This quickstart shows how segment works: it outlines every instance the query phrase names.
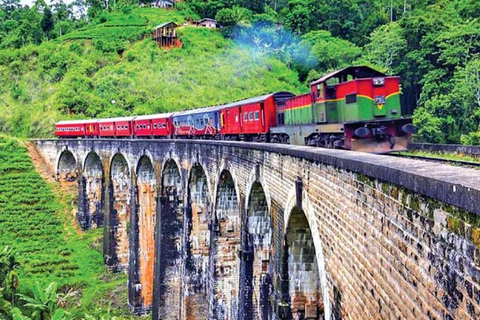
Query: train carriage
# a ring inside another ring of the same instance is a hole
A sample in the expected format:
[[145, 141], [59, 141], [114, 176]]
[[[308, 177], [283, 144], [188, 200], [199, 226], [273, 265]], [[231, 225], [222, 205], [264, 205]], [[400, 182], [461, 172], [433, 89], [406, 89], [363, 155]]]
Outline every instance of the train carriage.
[[270, 94], [264, 95], [235, 102], [228, 104], [222, 106], [220, 114], [221, 118], [221, 131], [222, 137], [228, 140], [241, 140], [265, 142], [269, 140], [269, 134], [270, 128], [277, 125], [276, 108], [275, 104], [295, 96], [289, 92], [277, 92]]
[[221, 107], [217, 106], [205, 108], [185, 111], [175, 113], [171, 118], [173, 128], [172, 133], [173, 137], [187, 137], [210, 138], [214, 137], [219, 134], [220, 128], [220, 118], [219, 114]]
[[163, 114], [148, 115], [142, 116], [138, 116], [133, 120], [133, 124], [134, 136], [139, 138], [146, 137], [165, 137], [163, 138], [171, 137], [172, 132], [171, 127], [171, 122], [170, 120], [173, 114], [174, 113], [161, 113]]
[[81, 137], [94, 137], [99, 135], [98, 126], [98, 120], [94, 119], [95, 120], [81, 120], [61, 121], [55, 124], [55, 135], [61, 137], [68, 137], [72, 138]]
[[133, 137], [133, 121], [135, 117], [119, 117], [115, 118], [102, 119], [98, 121], [99, 129], [99, 136], [102, 137], [120, 137], [118, 138]]

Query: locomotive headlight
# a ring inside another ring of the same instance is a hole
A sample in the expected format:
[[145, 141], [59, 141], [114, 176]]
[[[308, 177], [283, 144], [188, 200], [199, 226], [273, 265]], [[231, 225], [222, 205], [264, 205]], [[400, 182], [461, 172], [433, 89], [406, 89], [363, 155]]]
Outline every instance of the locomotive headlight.
[[370, 129], [365, 127], [360, 127], [356, 129], [355, 128], [354, 135], [359, 138], [363, 138], [367, 137], [370, 133]]
[[373, 85], [376, 86], [383, 86], [385, 83], [385, 79], [383, 78], [373, 78]]

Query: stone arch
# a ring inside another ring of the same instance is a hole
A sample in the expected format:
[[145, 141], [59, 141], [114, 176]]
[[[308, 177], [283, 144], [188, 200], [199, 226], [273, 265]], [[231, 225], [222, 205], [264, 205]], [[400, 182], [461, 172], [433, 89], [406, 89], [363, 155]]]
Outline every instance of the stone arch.
[[82, 182], [81, 187], [83, 188], [81, 195], [84, 199], [80, 199], [80, 205], [81, 209], [78, 213], [78, 218], [80, 226], [85, 230], [92, 228], [101, 227], [103, 224], [103, 219], [105, 204], [105, 181], [103, 165], [100, 158], [97, 153], [90, 151], [84, 160]]
[[188, 319], [208, 319], [208, 302], [207, 298], [208, 276], [208, 271], [211, 234], [209, 229], [210, 217], [210, 203], [208, 179], [204, 169], [199, 163], [195, 163], [191, 169], [188, 181], [187, 196], [187, 208], [185, 217], [187, 220], [187, 239], [185, 248], [187, 253], [186, 258], [186, 288], [187, 292], [182, 295], [185, 297], [185, 312]]
[[76, 180], [78, 176], [77, 164], [77, 160], [73, 153], [69, 149], [65, 149], [59, 154], [56, 167], [56, 179], [60, 181], [64, 181], [71, 182]]
[[215, 210], [212, 219], [213, 230], [211, 250], [212, 270], [214, 282], [211, 291], [212, 295], [211, 304], [209, 309], [211, 314], [210, 318], [226, 320], [238, 319], [238, 299], [239, 291], [240, 261], [238, 254], [241, 248], [241, 220], [239, 203], [239, 199], [232, 175], [229, 170], [223, 170], [220, 175], [216, 194], [215, 205]]
[[[304, 316], [312, 315], [312, 319], [331, 319], [331, 308], [328, 293], [328, 289], [322, 243], [319, 234], [319, 228], [317, 224], [313, 207], [307, 194], [303, 193], [301, 199], [301, 209], [296, 204], [295, 188], [291, 190], [286, 207], [284, 221], [285, 232], [284, 251], [284, 273], [283, 278], [288, 279], [288, 288], [286, 293], [289, 298], [290, 310], [292, 319], [304, 319], [300, 316]], [[309, 281], [310, 284], [305, 285], [305, 281]]]
[[148, 156], [144, 155], [139, 159], [137, 167], [137, 188], [136, 192], [137, 196], [137, 215], [136, 219], [138, 226], [138, 259], [139, 281], [141, 285], [141, 299], [143, 308], [147, 309], [151, 307], [153, 299], [154, 266], [155, 252], [155, 242], [154, 231], [156, 220], [156, 207], [157, 209], [156, 192], [157, 186], [154, 167], [152, 161]]
[[129, 242], [128, 227], [130, 220], [132, 191], [131, 184], [131, 174], [127, 160], [123, 154], [117, 153], [112, 157], [110, 168], [110, 188], [109, 192], [110, 196], [110, 210], [108, 219], [109, 243], [111, 257], [107, 257], [107, 265], [112, 266], [117, 269], [124, 269], [128, 266], [129, 254]]
[[152, 165], [153, 167], [154, 160], [153, 156], [149, 150], [145, 149], [144, 149], [138, 157], [137, 159], [136, 157], [136, 165], [134, 169], [135, 169], [135, 174], [138, 175], [142, 158], [146, 158], [150, 160], [150, 162]]
[[160, 247], [158, 260], [158, 276], [155, 277], [161, 282], [155, 285], [159, 286], [158, 293], [158, 311], [155, 311], [154, 318], [165, 320], [181, 319], [181, 300], [183, 260], [183, 232], [184, 228], [183, 209], [182, 183], [180, 170], [176, 162], [172, 159], [168, 159], [165, 163], [163, 167], [161, 179], [161, 213], [159, 227], [161, 237], [157, 243]]
[[273, 228], [272, 221], [265, 191], [261, 183], [255, 181], [252, 185], [248, 194], [245, 237], [243, 241], [245, 254], [249, 256], [244, 261], [244, 272], [242, 284], [243, 288], [242, 292], [245, 300], [243, 305], [242, 318], [248, 320], [270, 320], [273, 316], [273, 309], [270, 301], [270, 297], [273, 292], [273, 265], [271, 261], [273, 241]]

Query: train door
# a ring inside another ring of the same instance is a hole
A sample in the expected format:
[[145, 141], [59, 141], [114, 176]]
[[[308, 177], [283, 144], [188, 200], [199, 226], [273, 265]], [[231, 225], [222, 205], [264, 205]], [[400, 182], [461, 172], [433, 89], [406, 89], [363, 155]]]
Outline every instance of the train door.
[[285, 111], [287, 100], [282, 100], [284, 101], [277, 101], [276, 104], [277, 126], [281, 126], [285, 125]]

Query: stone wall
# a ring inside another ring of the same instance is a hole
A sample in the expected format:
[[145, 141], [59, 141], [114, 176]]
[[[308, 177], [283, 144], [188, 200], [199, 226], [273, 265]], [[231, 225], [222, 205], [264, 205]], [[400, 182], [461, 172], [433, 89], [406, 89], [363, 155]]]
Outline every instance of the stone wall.
[[[147, 156], [152, 162], [157, 189], [156, 214], [154, 279], [150, 290], [148, 283], [153, 278], [145, 275], [147, 267], [140, 267], [140, 273], [129, 270], [130, 303], [136, 312], [143, 312], [152, 307], [154, 319], [206, 319], [250, 319], [476, 319], [480, 317], [480, 174], [475, 170], [405, 159], [343, 151], [281, 145], [204, 141], [84, 140], [33, 141], [51, 167], [59, 169], [58, 163], [67, 147], [77, 161], [69, 166], [62, 164], [62, 174], [75, 171], [84, 176], [83, 160], [92, 151], [98, 155], [105, 171], [105, 189], [110, 191], [105, 200], [105, 254], [110, 267], [147, 266], [152, 257], [142, 253], [142, 234], [147, 234], [143, 221], [148, 212], [134, 202], [130, 203], [131, 217], [138, 217], [138, 227], [133, 219], [125, 241], [111, 231], [119, 211], [129, 203], [126, 189], [139, 190], [137, 177], [140, 158]], [[114, 154], [121, 154], [127, 164], [118, 169]], [[145, 294], [153, 291], [152, 306]], [[120, 202], [119, 189], [126, 193]]]

